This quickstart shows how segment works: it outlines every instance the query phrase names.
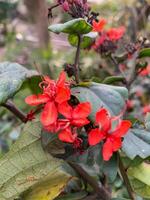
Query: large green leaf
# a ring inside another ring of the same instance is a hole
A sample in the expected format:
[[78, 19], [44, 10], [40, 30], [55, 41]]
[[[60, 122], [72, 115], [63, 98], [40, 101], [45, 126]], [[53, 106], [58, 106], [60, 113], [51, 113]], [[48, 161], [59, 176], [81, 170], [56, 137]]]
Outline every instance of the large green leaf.
[[104, 107], [108, 109], [110, 111], [112, 115], [116, 115], [120, 114], [123, 110], [125, 106], [125, 101], [127, 100], [128, 96], [128, 92], [126, 88], [102, 84], [94, 83], [94, 82], [88, 85], [87, 83], [87, 87], [79, 86], [72, 89], [72, 94], [78, 98], [80, 102], [85, 102], [87, 101], [91, 103], [92, 107], [92, 111], [90, 115], [90, 118], [93, 122], [95, 119], [95, 115], [99, 108]]
[[8, 99], [14, 96], [19, 89], [20, 89], [22, 85], [25, 80], [30, 78], [34, 76], [36, 76], [39, 74], [35, 71], [31, 70], [29, 70], [18, 64], [17, 63], [3, 62], [4, 63], [0, 63], [0, 104], [4, 103]]
[[51, 25], [48, 27], [49, 30], [53, 32], [58, 34], [62, 32], [64, 33], [73, 34], [85, 34], [89, 33], [92, 29], [92, 26], [88, 23], [82, 18], [77, 18], [79, 19], [74, 19], [65, 23], [61, 24], [57, 24]]
[[139, 58], [150, 57], [150, 48], [146, 48], [142, 49], [139, 53]]
[[143, 163], [138, 166], [129, 168], [128, 170], [128, 174], [130, 178], [131, 184], [135, 192], [141, 196], [145, 198], [150, 198], [150, 164], [144, 163]]
[[[88, 48], [94, 41], [97, 36], [97, 32], [91, 32], [82, 36], [81, 47], [82, 48]], [[71, 45], [77, 47], [78, 43], [78, 39], [79, 41], [78, 36], [77, 34], [71, 34], [68, 36], [68, 40]]]
[[64, 162], [53, 157], [42, 149], [41, 142], [41, 128], [40, 123], [36, 121], [37, 122], [28, 123], [25, 127], [20, 137], [17, 141], [12, 147], [10, 151], [0, 160], [0, 200], [13, 200], [19, 197], [23, 192], [24, 198], [22, 199], [43, 200], [49, 200], [54, 198], [58, 196], [71, 177], [66, 171], [65, 173], [63, 166], [68, 167]]
[[123, 150], [130, 159], [134, 159], [137, 155], [138, 156], [144, 159], [150, 156], [150, 132], [146, 131], [142, 129], [130, 129], [129, 133], [124, 137], [123, 145], [122, 148]]

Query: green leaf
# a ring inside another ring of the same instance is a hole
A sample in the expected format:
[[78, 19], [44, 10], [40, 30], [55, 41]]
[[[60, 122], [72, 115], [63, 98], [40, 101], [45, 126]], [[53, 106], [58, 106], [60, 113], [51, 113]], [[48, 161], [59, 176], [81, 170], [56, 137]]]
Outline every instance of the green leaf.
[[130, 179], [131, 184], [135, 192], [139, 195], [145, 198], [150, 198], [150, 177], [149, 179], [150, 175], [150, 164], [144, 163], [143, 163], [138, 166], [129, 168], [128, 170], [128, 174]]
[[75, 34], [85, 34], [89, 33], [92, 29], [92, 26], [82, 18], [77, 18], [79, 19], [74, 19], [65, 23], [61, 24], [57, 24], [49, 26], [48, 28], [50, 31], [58, 34], [62, 32], [62, 33]]
[[126, 154], [129, 158], [133, 160], [136, 156], [138, 156], [144, 159], [150, 156], [150, 134], [149, 132], [142, 129], [130, 129], [130, 130], [126, 136], [124, 137], [122, 149]]
[[18, 64], [17, 63], [3, 62], [4, 63], [0, 63], [0, 104], [5, 103], [9, 98], [13, 97], [16, 93], [20, 89], [22, 85], [25, 80], [30, 78], [34, 76], [38, 76], [38, 74], [36, 71], [30, 70], [29, 70]]
[[117, 82], [121, 82], [125, 81], [125, 78], [121, 76], [112, 76], [105, 78], [103, 81], [104, 84], [112, 84]]
[[88, 193], [84, 191], [80, 191], [82, 192], [75, 193], [64, 195], [61, 197], [56, 198], [55, 200], [81, 200], [87, 196], [88, 194]]
[[150, 131], [150, 113], [147, 113], [146, 117], [145, 118], [145, 126], [147, 131]]
[[[91, 32], [82, 36], [81, 48], [87, 48], [92, 45], [92, 44], [97, 36], [97, 32]], [[71, 34], [68, 36], [68, 40], [71, 45], [77, 47], [78, 43], [78, 35], [76, 34]]]
[[150, 48], [146, 48], [142, 49], [139, 53], [139, 58], [150, 57]]
[[51, 155], [47, 153], [42, 149], [41, 142], [40, 137], [41, 139], [41, 126], [39, 122], [36, 121], [31, 123], [26, 124], [24, 129], [20, 137], [17, 141], [12, 147], [10, 151], [0, 160], [0, 200], [13, 200], [19, 197], [23, 193], [24, 198], [22, 199], [28, 200], [32, 199], [33, 200], [41, 200], [53, 199], [59, 195], [66, 184], [71, 177], [71, 175], [64, 171], [64, 167], [68, 166], [62, 161], [52, 157]]
[[75, 97], [79, 99], [80, 102], [90, 102], [92, 107], [92, 111], [90, 115], [90, 119], [93, 121], [95, 121], [95, 115], [98, 110], [102, 107], [104, 107], [108, 109], [111, 113], [112, 115], [116, 115], [120, 114], [123, 110], [125, 106], [126, 101], [128, 97], [128, 93], [127, 89], [123, 87], [118, 87], [109, 85], [94, 83], [95, 82], [88, 84], [88, 86], [83, 87], [79, 86], [72, 89], [72, 93]]

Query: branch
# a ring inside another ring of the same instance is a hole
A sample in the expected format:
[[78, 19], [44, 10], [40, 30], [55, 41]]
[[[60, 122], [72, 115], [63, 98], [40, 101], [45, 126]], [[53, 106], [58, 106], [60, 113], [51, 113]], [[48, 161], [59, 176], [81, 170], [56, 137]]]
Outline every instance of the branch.
[[76, 53], [75, 58], [74, 64], [75, 70], [75, 77], [76, 83], [79, 83], [79, 60], [80, 54], [81, 40], [82, 40], [81, 35], [78, 35], [78, 44]]
[[133, 190], [130, 183], [125, 169], [123, 163], [119, 154], [118, 152], [118, 159], [120, 172], [123, 179], [128, 192], [129, 196], [131, 200], [135, 200], [135, 198]]
[[18, 118], [24, 123], [28, 122], [27, 121], [27, 118], [25, 114], [20, 110], [16, 107], [12, 101], [9, 100], [5, 103], [1, 105], [6, 108], [10, 111]]
[[98, 198], [99, 196], [99, 200], [109, 200], [111, 199], [111, 195], [110, 194], [104, 187], [100, 187], [98, 183], [95, 180], [95, 179], [90, 176], [89, 175], [82, 167], [75, 163], [68, 161], [70, 162], [68, 162], [73, 169], [81, 176], [83, 180], [89, 184], [93, 189], [97, 195]]

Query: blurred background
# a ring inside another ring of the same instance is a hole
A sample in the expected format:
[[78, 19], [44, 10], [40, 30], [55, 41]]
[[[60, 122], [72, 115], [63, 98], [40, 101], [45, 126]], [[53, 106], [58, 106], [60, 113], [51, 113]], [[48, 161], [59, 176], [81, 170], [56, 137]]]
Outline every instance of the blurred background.
[[[55, 23], [64, 22], [71, 18], [59, 8], [56, 8], [53, 12], [53, 18], [48, 18], [48, 8], [56, 3], [51, 0], [0, 0], [0, 62], [7, 61], [16, 62], [29, 68], [36, 69], [45, 74], [49, 74], [52, 78], [56, 78], [65, 63], [72, 63], [75, 53], [75, 48], [70, 46], [67, 40], [66, 35], [62, 34], [58, 35], [48, 32], [48, 26]], [[147, 43], [149, 44], [150, 32], [150, 2], [145, 0], [88, 0], [93, 10], [100, 13], [100, 17], [106, 18], [108, 22], [107, 26], [112, 27], [125, 26], [127, 29], [124, 42], [121, 43], [119, 52], [123, 51], [121, 47], [127, 43], [134, 43], [138, 39], [142, 37], [147, 39]], [[112, 61], [93, 51], [86, 50], [81, 52], [81, 76], [83, 80], [91, 80], [92, 77], [100, 82], [106, 77], [114, 74], [116, 70], [116, 67]], [[22, 126], [19, 120], [18, 120], [10, 113], [0, 106], [0, 149], [1, 155], [9, 150], [9, 148], [14, 141], [18, 138]], [[145, 77], [139, 77], [138, 81], [131, 89], [130, 97], [132, 101], [132, 107], [130, 104], [130, 117], [135, 116], [142, 118], [142, 112], [139, 112], [142, 106], [150, 105], [149, 90], [150, 92], [150, 81], [149, 76]], [[24, 98], [32, 92], [29, 89], [23, 86], [21, 91], [15, 96], [13, 100], [17, 106], [25, 112], [29, 111], [28, 107], [24, 102]], [[140, 90], [139, 96], [135, 95]], [[149, 58], [146, 62], [150, 63]]]

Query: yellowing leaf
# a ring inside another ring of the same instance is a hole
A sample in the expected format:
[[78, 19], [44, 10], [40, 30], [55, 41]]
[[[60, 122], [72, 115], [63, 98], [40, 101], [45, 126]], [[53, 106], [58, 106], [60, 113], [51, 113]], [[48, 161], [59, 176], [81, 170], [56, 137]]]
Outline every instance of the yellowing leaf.
[[150, 175], [150, 164], [144, 163], [141, 164], [135, 167], [130, 167], [128, 170], [128, 174], [130, 178], [131, 184], [135, 192], [139, 195], [145, 198], [150, 198], [150, 177], [149, 179]]
[[[40, 200], [42, 197], [42, 193], [48, 195], [50, 190], [51, 194], [50, 199], [52, 199], [59, 195], [63, 188], [65, 186], [72, 176], [66, 172], [65, 173], [64, 167], [70, 170], [72, 170], [65, 162], [59, 159], [54, 158], [49, 154], [44, 151], [41, 145], [41, 129], [40, 122], [31, 122], [26, 124], [24, 129], [21, 134], [20, 138], [17, 141], [12, 147], [10, 151], [2, 158], [0, 160], [0, 200], [15, 200], [23, 194], [25, 199], [29, 192], [34, 192], [30, 194], [35, 194], [39, 195], [35, 200]], [[27, 200], [30, 198], [28, 196]]]
[[69, 177], [68, 175], [61, 172], [52, 173], [50, 172], [48, 176], [50, 180], [46, 180], [46, 181], [40, 183], [39, 185], [35, 186], [35, 189], [27, 194], [24, 199], [25, 200], [52, 200], [58, 196], [62, 191], [66, 185], [68, 181]]

